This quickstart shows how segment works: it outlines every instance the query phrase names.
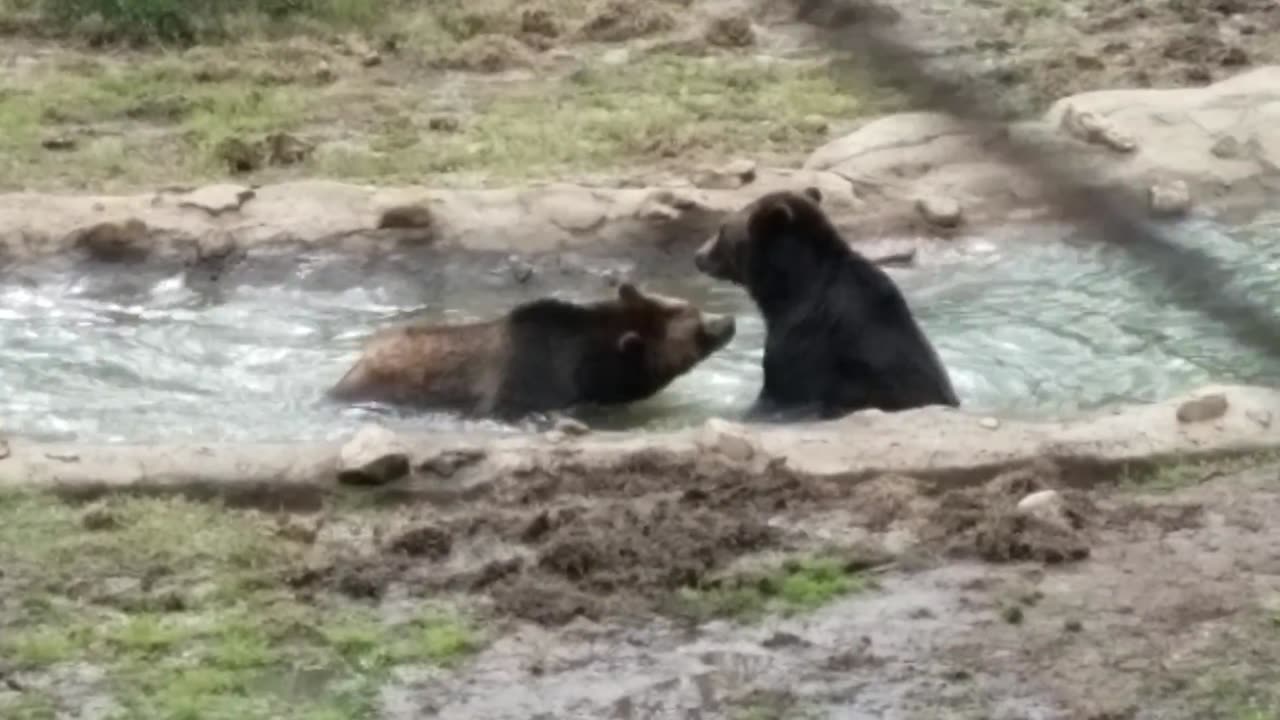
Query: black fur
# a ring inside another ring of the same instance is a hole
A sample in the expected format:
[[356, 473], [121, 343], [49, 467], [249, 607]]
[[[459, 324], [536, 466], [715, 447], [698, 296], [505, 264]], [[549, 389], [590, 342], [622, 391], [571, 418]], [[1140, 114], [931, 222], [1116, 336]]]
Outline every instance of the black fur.
[[754, 419], [790, 420], [810, 418], [832, 419], [864, 408], [897, 411], [931, 405], [959, 406], [959, 400], [940, 358], [914, 318], [900, 290], [885, 272], [849, 247], [820, 206], [821, 193], [811, 187], [802, 193], [776, 192], [761, 197], [725, 222], [716, 236], [697, 252], [697, 266], [706, 274], [744, 286], [764, 318], [767, 330], [763, 387], [748, 416]]

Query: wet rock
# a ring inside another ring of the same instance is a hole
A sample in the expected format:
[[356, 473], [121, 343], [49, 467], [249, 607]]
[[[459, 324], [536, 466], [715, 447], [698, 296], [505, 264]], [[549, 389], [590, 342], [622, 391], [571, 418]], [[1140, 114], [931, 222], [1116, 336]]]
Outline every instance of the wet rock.
[[257, 194], [254, 190], [243, 185], [228, 183], [221, 183], [201, 187], [183, 195], [178, 203], [179, 207], [201, 210], [215, 217], [231, 212], [239, 211], [245, 203], [254, 198]]
[[150, 250], [147, 241], [148, 227], [143, 221], [136, 218], [130, 218], [121, 222], [102, 222], [76, 232], [73, 245], [96, 260], [108, 262], [139, 260], [146, 256]]
[[956, 199], [946, 196], [925, 196], [916, 200], [915, 207], [920, 216], [932, 225], [944, 228], [955, 228], [963, 221], [963, 213], [961, 205]]
[[695, 179], [694, 183], [698, 188], [731, 190], [740, 188], [755, 181], [757, 174], [757, 164], [753, 161], [746, 159], [739, 159], [726, 164], [720, 167], [704, 171]]
[[704, 424], [697, 444], [706, 452], [714, 453], [734, 463], [746, 463], [754, 458], [758, 451], [756, 444], [746, 428], [718, 418], [712, 418]]
[[1188, 184], [1181, 180], [1177, 180], [1167, 183], [1158, 183], [1150, 187], [1148, 195], [1149, 207], [1152, 214], [1158, 217], [1173, 217], [1185, 215], [1190, 209], [1192, 203], [1190, 191]]
[[984, 428], [990, 430], [997, 430], [1000, 426], [1000, 422], [997, 418], [991, 417], [985, 417], [979, 420], [979, 425]]
[[1229, 406], [1227, 398], [1222, 393], [1215, 393], [1186, 401], [1179, 406], [1176, 412], [1177, 421], [1184, 424], [1200, 423], [1219, 419], [1225, 414]]
[[479, 462], [485, 458], [487, 454], [485, 450], [478, 448], [455, 448], [440, 451], [422, 461], [418, 466], [419, 471], [432, 474], [444, 478], [450, 478], [463, 468]]
[[75, 138], [68, 135], [54, 135], [45, 137], [41, 141], [41, 145], [44, 149], [52, 151], [67, 151], [74, 150], [77, 145]]
[[428, 121], [428, 129], [434, 132], [453, 133], [459, 131], [461, 124], [458, 118], [453, 116], [433, 116]]
[[407, 450], [398, 436], [388, 429], [375, 425], [368, 425], [361, 428], [340, 450], [338, 478], [343, 484], [377, 486], [393, 482], [409, 474], [410, 464]]
[[737, 14], [713, 18], [708, 24], [703, 34], [704, 41], [709, 45], [725, 48], [744, 48], [753, 46], [756, 41], [755, 33], [750, 17], [744, 14]]
[[92, 532], [99, 532], [117, 529], [121, 524], [118, 514], [105, 505], [96, 504], [86, 509], [81, 515], [80, 523], [83, 528]]
[[1075, 106], [1069, 106], [1062, 115], [1060, 126], [1071, 135], [1085, 142], [1103, 147], [1118, 153], [1133, 153], [1137, 147], [1136, 140], [1120, 130], [1102, 115], [1088, 111], [1077, 111]]

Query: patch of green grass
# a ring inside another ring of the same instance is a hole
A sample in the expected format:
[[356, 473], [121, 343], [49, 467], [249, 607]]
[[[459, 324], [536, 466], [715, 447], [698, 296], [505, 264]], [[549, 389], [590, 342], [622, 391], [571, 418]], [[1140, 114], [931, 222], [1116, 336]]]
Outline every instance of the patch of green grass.
[[[290, 571], [301, 563], [300, 549], [274, 534], [274, 525], [256, 513], [179, 500], [117, 499], [85, 511], [39, 495], [0, 495], [0, 594], [25, 601], [0, 605], [0, 658], [33, 673], [63, 663], [87, 663], [105, 670], [107, 690], [130, 718], [342, 719], [369, 716], [379, 686], [396, 665], [451, 665], [481, 647], [482, 636], [469, 621], [446, 608], [431, 607], [406, 620], [390, 623], [374, 608], [322, 597], [306, 603], [281, 584]], [[3, 717], [41, 717], [38, 704], [21, 716], [0, 708]], [[178, 601], [147, 602], [152, 595], [174, 596]]]
[[1280, 463], [1280, 453], [1269, 451], [1240, 454], [1235, 456], [1194, 460], [1172, 460], [1151, 464], [1128, 466], [1121, 469], [1118, 481], [1120, 487], [1127, 490], [1158, 494], [1172, 492], [1201, 484], [1219, 476], [1233, 474], [1266, 465]]
[[[231, 138], [253, 143], [270, 133], [288, 132], [319, 145], [306, 161], [290, 167], [265, 168], [250, 177], [267, 180], [294, 173], [371, 181], [421, 181], [424, 173], [511, 181], [668, 164], [686, 169], [723, 162], [747, 148], [755, 160], [793, 159], [823, 141], [829, 124], [884, 108], [887, 98], [872, 92], [849, 94], [825, 64], [654, 54], [616, 67], [601, 67], [472, 91], [473, 111], [458, 118], [456, 131], [432, 131], [431, 122], [438, 114], [429, 88], [407, 93], [375, 85], [338, 82], [330, 87], [307, 84], [309, 58], [261, 58], [228, 67], [219, 59], [191, 53], [116, 66], [70, 64], [0, 93], [0, 185], [27, 188], [47, 182], [59, 186], [148, 185], [218, 179], [232, 175], [222, 145]], [[74, 139], [74, 148], [50, 152], [41, 143], [55, 134]]]
[[674, 610], [679, 614], [698, 620], [722, 617], [751, 621], [772, 613], [787, 615], [814, 611], [840, 597], [874, 588], [874, 582], [858, 572], [850, 569], [850, 564], [835, 557], [812, 557], [789, 560], [770, 570], [735, 576], [705, 588], [686, 588], [677, 593]]

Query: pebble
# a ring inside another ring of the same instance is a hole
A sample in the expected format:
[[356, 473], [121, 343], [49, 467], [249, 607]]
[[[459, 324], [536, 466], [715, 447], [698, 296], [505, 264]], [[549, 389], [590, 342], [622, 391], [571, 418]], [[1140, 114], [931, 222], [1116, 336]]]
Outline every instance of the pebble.
[[957, 227], [963, 221], [963, 210], [958, 200], [948, 196], [928, 196], [917, 199], [915, 206], [917, 211], [927, 222], [938, 227], [949, 228]]
[[1221, 418], [1227, 411], [1229, 404], [1225, 395], [1218, 393], [1212, 394], [1189, 400], [1181, 404], [1176, 411], [1176, 416], [1178, 421], [1185, 424], [1205, 422]]
[[338, 481], [346, 484], [376, 486], [387, 484], [410, 474], [410, 463], [407, 450], [397, 435], [386, 428], [376, 425], [365, 425], [357, 431], [350, 441], [341, 448], [339, 455]]
[[979, 422], [980, 426], [989, 430], [994, 430], [1000, 428], [1000, 421], [993, 417], [984, 417]]

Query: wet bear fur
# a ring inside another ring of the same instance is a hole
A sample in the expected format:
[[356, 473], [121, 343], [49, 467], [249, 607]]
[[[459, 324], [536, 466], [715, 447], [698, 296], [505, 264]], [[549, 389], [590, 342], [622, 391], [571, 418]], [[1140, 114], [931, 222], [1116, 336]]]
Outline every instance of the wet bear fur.
[[626, 282], [618, 287], [616, 297], [582, 305], [557, 299], [540, 299], [517, 306], [504, 317], [484, 322], [453, 325], [407, 325], [380, 330], [368, 341], [359, 360], [329, 392], [331, 399], [348, 402], [375, 402], [426, 409], [448, 409], [470, 415], [516, 419], [530, 414], [564, 410], [579, 405], [620, 405], [648, 398], [727, 344], [736, 332], [733, 317], [707, 314], [682, 299], [644, 292]]
[[766, 344], [763, 361], [763, 387], [747, 417], [758, 420], [832, 419], [859, 410], [875, 408], [888, 412], [933, 405], [959, 406], [959, 401], [941, 359], [917, 323], [902, 293], [887, 273], [849, 246], [821, 207], [822, 193], [812, 186], [800, 192], [782, 191], [765, 194], [724, 220], [717, 233], [696, 252], [695, 264], [703, 274], [744, 287], [756, 304], [766, 324]]

